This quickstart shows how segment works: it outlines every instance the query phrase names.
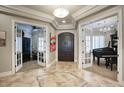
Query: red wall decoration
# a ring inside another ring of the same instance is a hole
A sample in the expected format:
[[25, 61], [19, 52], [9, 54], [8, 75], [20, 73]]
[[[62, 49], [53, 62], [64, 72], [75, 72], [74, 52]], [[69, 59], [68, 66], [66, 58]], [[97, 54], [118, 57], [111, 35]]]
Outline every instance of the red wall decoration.
[[50, 36], [50, 51], [52, 52], [56, 50], [56, 36], [51, 36], [51, 33]]

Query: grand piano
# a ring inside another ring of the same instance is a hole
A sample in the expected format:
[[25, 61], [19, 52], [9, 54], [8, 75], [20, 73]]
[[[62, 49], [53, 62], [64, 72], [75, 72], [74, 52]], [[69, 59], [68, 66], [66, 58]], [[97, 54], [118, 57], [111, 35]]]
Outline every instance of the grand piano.
[[[112, 35], [111, 36], [111, 40], [108, 45], [108, 47], [101, 48], [93, 49], [92, 54], [93, 52], [93, 61], [95, 61], [95, 57], [97, 57], [97, 65], [101, 64], [100, 63], [100, 58], [105, 58], [106, 62], [107, 62], [108, 59], [113, 58], [117, 58], [118, 57], [117, 52], [117, 33], [116, 33]], [[111, 42], [111, 47], [110, 45]]]
[[103, 48], [93, 49], [93, 59], [95, 62], [95, 57], [97, 57], [97, 64], [98, 66], [100, 62], [100, 58], [104, 58], [107, 59], [113, 57], [117, 57], [117, 51], [116, 51], [112, 48], [107, 47]]

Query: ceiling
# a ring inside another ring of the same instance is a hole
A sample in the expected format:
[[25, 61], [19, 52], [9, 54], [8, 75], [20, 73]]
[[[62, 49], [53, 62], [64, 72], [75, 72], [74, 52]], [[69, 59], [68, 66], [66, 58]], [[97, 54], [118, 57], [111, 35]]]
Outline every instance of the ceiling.
[[[79, 10], [80, 9], [86, 6], [84, 5], [24, 5], [22, 6], [28, 8], [38, 11], [43, 12], [54, 17], [55, 21], [60, 25], [61, 25], [65, 24], [63, 25], [68, 24], [72, 24], [73, 20], [74, 20], [72, 16], [72, 14]], [[67, 17], [63, 18], [57, 18], [53, 15], [53, 11], [57, 8], [59, 7], [63, 7], [67, 9], [68, 11], [69, 9], [69, 15]], [[62, 23], [63, 20], [67, 21], [65, 22], [67, 23]]]
[[112, 30], [117, 29], [117, 23], [118, 19], [117, 16], [111, 16], [113, 17], [109, 17], [95, 22], [93, 22], [84, 26], [86, 27], [84, 28], [88, 29], [92, 28], [92, 30], [96, 31], [100, 31], [100, 29], [107, 29], [105, 30], [108, 31], [110, 30], [107, 30], [109, 28], [114, 29]]
[[[16, 16], [22, 17], [29, 18], [45, 22], [50, 23], [50, 24], [54, 29], [61, 30], [76, 29], [77, 27], [77, 22], [84, 18], [86, 18], [86, 17], [95, 13], [104, 9], [105, 8], [109, 7], [110, 9], [110, 6], [106, 5], [60, 5], [62, 6], [58, 5], [0, 5], [0, 9], [1, 9], [0, 11], [6, 13], [6, 14], [10, 14]], [[59, 7], [63, 7], [69, 10], [69, 15], [67, 17], [63, 18], [57, 18], [53, 15], [53, 11], [57, 8]], [[65, 22], [67, 23], [62, 23], [63, 20], [67, 21]]]

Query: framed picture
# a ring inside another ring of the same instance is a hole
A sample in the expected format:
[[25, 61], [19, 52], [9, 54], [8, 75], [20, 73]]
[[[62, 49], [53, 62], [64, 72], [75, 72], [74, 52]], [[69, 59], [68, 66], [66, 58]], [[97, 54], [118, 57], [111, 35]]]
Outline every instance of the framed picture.
[[0, 47], [2, 47], [6, 46], [6, 32], [2, 31], [0, 31]]
[[56, 50], [56, 36], [51, 36], [51, 33], [50, 36], [50, 51], [53, 52]]

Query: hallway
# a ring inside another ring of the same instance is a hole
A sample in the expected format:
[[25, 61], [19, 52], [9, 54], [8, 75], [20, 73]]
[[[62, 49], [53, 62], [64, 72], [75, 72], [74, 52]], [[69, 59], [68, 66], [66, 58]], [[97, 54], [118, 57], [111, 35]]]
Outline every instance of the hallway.
[[94, 73], [83, 70], [81, 70], [77, 69], [77, 67], [76, 63], [68, 62], [59, 62], [53, 65], [49, 68], [46, 69], [42, 68], [26, 71], [17, 73], [14, 75], [3, 77], [0, 78], [0, 86], [3, 87], [7, 86], [8, 87], [35, 87], [33, 86], [42, 87], [74, 87], [101, 87], [105, 86], [112, 87], [120, 86], [117, 82], [107, 78], [101, 76]]

